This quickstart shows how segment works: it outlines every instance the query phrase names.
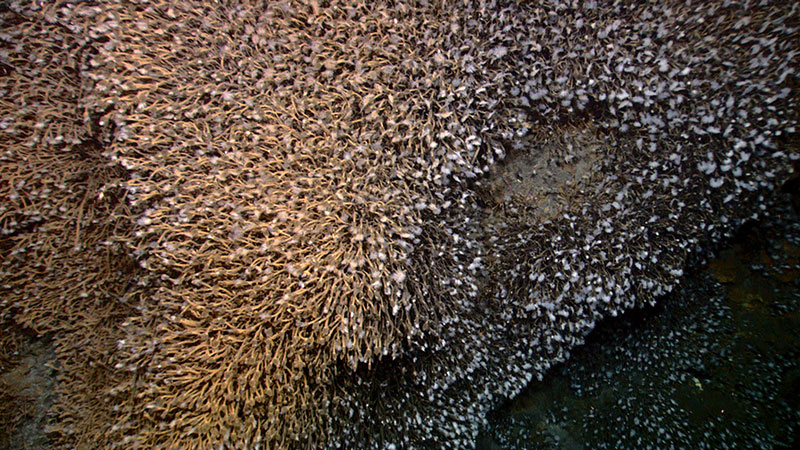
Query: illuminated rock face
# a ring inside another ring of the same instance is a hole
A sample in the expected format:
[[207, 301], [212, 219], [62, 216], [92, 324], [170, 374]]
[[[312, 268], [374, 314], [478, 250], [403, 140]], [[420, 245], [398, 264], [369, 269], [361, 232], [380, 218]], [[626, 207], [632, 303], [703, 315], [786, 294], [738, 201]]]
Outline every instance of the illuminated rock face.
[[[57, 292], [24, 293], [37, 279], [19, 280], [11, 272], [32, 270], [24, 256], [26, 229], [12, 215], [26, 212], [25, 200], [2, 217], [16, 259], [4, 266], [5, 317], [71, 336], [59, 349], [69, 371], [83, 371], [75, 347], [103, 335], [90, 383], [65, 386], [60, 409], [64, 445], [215, 447], [300, 446], [461, 448], [470, 445], [487, 411], [566, 356], [598, 319], [655, 299], [679, 281], [687, 255], [702, 243], [720, 238], [768, 205], [771, 191], [790, 176], [796, 155], [798, 12], [788, 5], [659, 3], [626, 5], [607, 2], [358, 4], [345, 2], [196, 4], [196, 2], [12, 3], [3, 20], [15, 29], [8, 42], [22, 42], [31, 23], [50, 32], [30, 45], [33, 56], [50, 42], [76, 58], [63, 62], [77, 117], [53, 116], [4, 151], [13, 167], [28, 167], [32, 160], [10, 158], [20, 149], [77, 154], [86, 142], [97, 142], [93, 155], [116, 172], [79, 181], [87, 199], [116, 199], [92, 224], [100, 263], [135, 258], [139, 267], [100, 279], [125, 293], [90, 301], [70, 293], [73, 309], [99, 323], [89, 331], [59, 316]], [[20, 106], [53, 104], [47, 95], [30, 98], [13, 81], [38, 63], [12, 46], [4, 55], [15, 75], [0, 79], [13, 95], [2, 111], [11, 123], [30, 123]], [[63, 239], [37, 253], [33, 265], [68, 253]], [[74, 411], [69, 404], [98, 394], [105, 402], [91, 410]], [[76, 120], [83, 125], [64, 142], [48, 133]], [[45, 76], [34, 83], [40, 91], [61, 83]], [[87, 203], [69, 201], [79, 223]], [[32, 301], [42, 313], [26, 315]]]

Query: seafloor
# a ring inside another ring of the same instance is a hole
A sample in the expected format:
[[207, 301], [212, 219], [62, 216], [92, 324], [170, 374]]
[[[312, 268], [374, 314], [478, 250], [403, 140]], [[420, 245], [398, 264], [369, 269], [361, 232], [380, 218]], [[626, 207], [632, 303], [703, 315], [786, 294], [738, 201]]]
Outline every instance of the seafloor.
[[796, 191], [793, 198], [788, 195], [764, 220], [747, 225], [709, 261], [696, 261], [697, 269], [685, 276], [680, 288], [653, 307], [631, 311], [623, 316], [602, 322], [567, 362], [554, 369], [542, 382], [535, 382], [493, 415], [490, 428], [484, 431], [478, 448], [491, 449], [709, 448], [797, 448], [800, 443], [800, 246], [800, 224]]

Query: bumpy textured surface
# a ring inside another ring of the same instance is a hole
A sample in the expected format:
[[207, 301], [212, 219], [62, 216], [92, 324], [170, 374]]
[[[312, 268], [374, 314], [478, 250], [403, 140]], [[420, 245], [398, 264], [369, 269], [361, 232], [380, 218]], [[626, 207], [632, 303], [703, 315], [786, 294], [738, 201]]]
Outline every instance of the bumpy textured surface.
[[574, 351], [569, 360], [550, 371], [541, 382], [532, 383], [516, 399], [491, 414], [483, 449], [622, 448], [660, 448], [681, 447], [701, 449], [748, 447], [757, 448], [794, 448], [800, 440], [800, 263], [800, 221], [798, 217], [798, 183], [791, 187], [792, 197], [785, 195], [760, 220], [747, 223], [704, 270], [685, 275], [678, 287], [653, 307], [642, 308], [601, 323], [586, 338], [586, 344]]
[[487, 411], [567, 355], [599, 318], [653, 300], [679, 280], [687, 254], [704, 242], [717, 239], [768, 204], [771, 191], [790, 176], [796, 158], [798, 9], [782, 2], [535, 2], [245, 2], [56, 1], [12, 3], [2, 11], [2, 159], [2, 311], [5, 318], [55, 335], [64, 374], [55, 430], [64, 447], [195, 448], [427, 446], [457, 448], [471, 445]]

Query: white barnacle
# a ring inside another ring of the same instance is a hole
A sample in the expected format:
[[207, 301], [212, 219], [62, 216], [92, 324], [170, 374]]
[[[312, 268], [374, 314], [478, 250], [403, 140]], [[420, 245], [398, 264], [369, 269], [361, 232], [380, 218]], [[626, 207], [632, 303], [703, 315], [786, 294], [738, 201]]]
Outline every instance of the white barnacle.
[[717, 167], [716, 163], [713, 161], [703, 161], [703, 162], [697, 164], [698, 171], [699, 170], [708, 175], [709, 175], [715, 171]]
[[401, 283], [405, 280], [406, 276], [404, 272], [400, 270], [396, 270], [391, 276], [392, 280], [399, 284], [400, 283]]

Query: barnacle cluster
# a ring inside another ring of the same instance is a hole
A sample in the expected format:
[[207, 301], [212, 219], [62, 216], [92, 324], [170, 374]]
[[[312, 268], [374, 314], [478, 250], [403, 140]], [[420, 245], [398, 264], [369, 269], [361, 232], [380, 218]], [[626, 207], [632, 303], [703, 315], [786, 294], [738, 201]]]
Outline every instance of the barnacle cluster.
[[582, 348], [577, 349], [568, 361], [548, 373], [542, 383], [533, 383], [500, 414], [490, 413], [490, 438], [501, 448], [527, 449], [581, 446], [589, 448], [664, 448], [682, 446], [693, 448], [731, 448], [739, 446], [762, 448], [791, 447], [798, 439], [800, 346], [796, 331], [800, 308], [799, 282], [800, 228], [796, 206], [791, 208], [788, 196], [771, 206], [765, 217], [737, 231], [733, 246], [708, 263], [709, 270], [688, 274], [676, 289], [654, 307], [628, 313], [597, 325]]
[[[120, 376], [107, 369], [118, 338], [115, 326], [134, 311], [116, 300], [129, 289], [136, 261], [121, 246], [108, 240], [115, 235], [127, 235], [129, 230], [128, 205], [121, 201], [122, 190], [118, 184], [125, 178], [124, 169], [108, 162], [94, 136], [93, 123], [79, 108], [83, 79], [78, 60], [85, 48], [79, 37], [64, 30], [51, 15], [11, 11], [5, 3], [0, 6], [0, 197], [0, 315], [3, 325], [0, 346], [4, 352], [16, 347], [15, 325], [55, 338], [62, 372], [59, 388], [62, 401], [55, 408], [64, 412], [62, 424], [68, 424], [77, 410], [86, 420], [84, 427], [91, 423], [112, 423], [114, 415], [110, 409], [95, 407], [105, 402], [104, 392], [120, 380]], [[5, 402], [14, 395], [1, 385], [3, 408], [15, 413]]]
[[598, 319], [655, 299], [678, 282], [686, 256], [701, 243], [721, 237], [768, 204], [771, 190], [790, 176], [796, 158], [798, 9], [782, 2], [614, 2], [610, 1], [300, 2], [11, 1], [2, 12], [2, 159], [2, 315], [24, 325], [56, 334], [63, 375], [57, 432], [64, 446], [216, 448], [406, 446], [470, 446], [487, 410], [565, 357]]

